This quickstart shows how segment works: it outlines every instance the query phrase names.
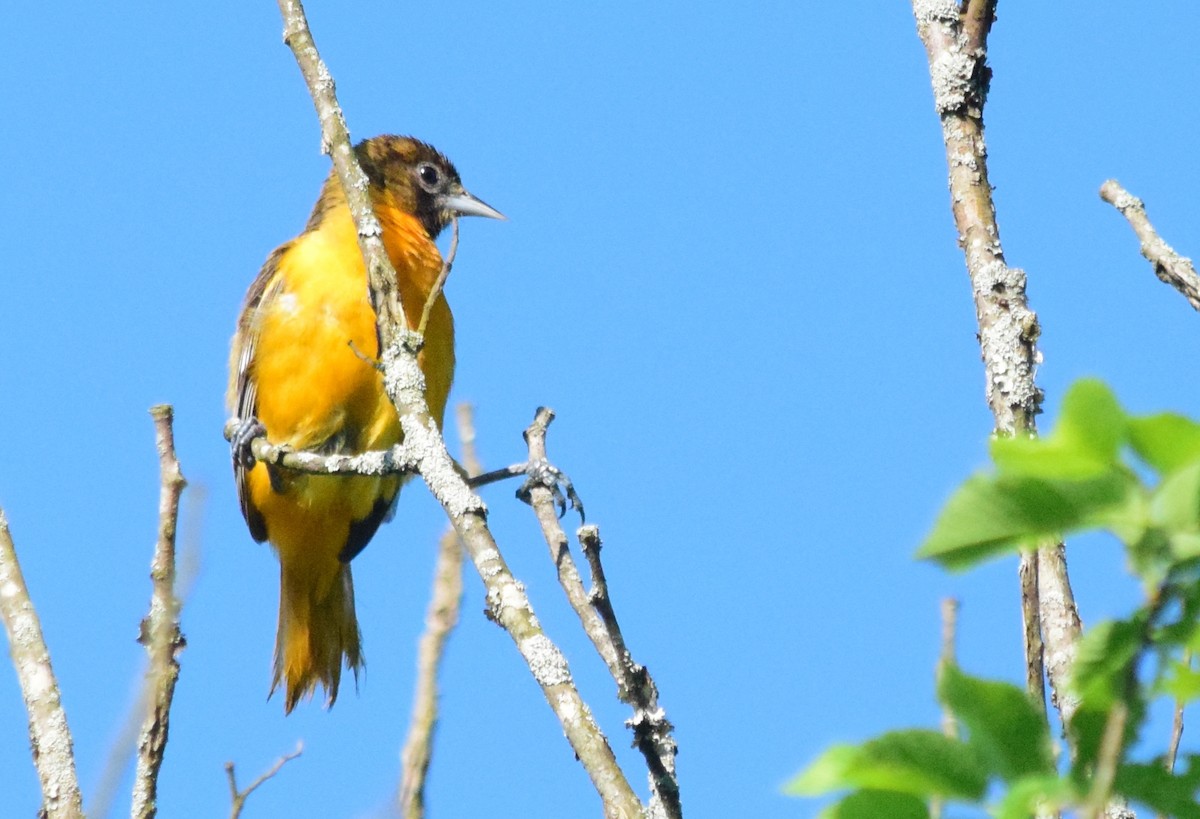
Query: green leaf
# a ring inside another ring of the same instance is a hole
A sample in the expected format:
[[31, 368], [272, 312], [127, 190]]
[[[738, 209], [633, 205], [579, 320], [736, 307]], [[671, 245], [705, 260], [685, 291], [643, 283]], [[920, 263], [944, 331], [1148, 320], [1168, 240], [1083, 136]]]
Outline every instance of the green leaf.
[[842, 789], [859, 788], [901, 792], [920, 797], [937, 796], [955, 797], [977, 801], [983, 797], [987, 784], [987, 772], [973, 748], [933, 731], [914, 729], [887, 733], [860, 746], [837, 745], [830, 748], [785, 787], [785, 792], [796, 795], [814, 795]]
[[1162, 526], [1170, 533], [1195, 533], [1200, 527], [1200, 460], [1177, 469], [1164, 479], [1152, 495], [1150, 506], [1150, 515], [1152, 522]]
[[1129, 506], [1129, 497], [1137, 488], [1136, 481], [1122, 468], [1090, 480], [1076, 481], [1054, 481], [1025, 477], [977, 475], [967, 480], [952, 496], [943, 509], [930, 534], [918, 551], [917, 557], [934, 559], [950, 570], [964, 569], [988, 557], [1042, 540], [1059, 537], [1066, 531], [1100, 525], [1106, 516]]
[[1200, 557], [1200, 533], [1177, 533], [1170, 536], [1170, 551], [1173, 558], [1177, 561], [1190, 561]]
[[1186, 465], [1200, 459], [1200, 425], [1184, 416], [1172, 413], [1164, 413], [1150, 416], [1129, 418], [1129, 437], [1132, 447], [1139, 457], [1159, 473], [1165, 476]]
[[884, 816], [890, 819], [928, 819], [929, 813], [927, 806], [921, 799], [912, 795], [890, 791], [864, 790], [851, 794], [833, 805], [826, 808], [819, 814], [818, 819], [879, 819]]
[[[1076, 711], [1068, 730], [1075, 752], [1071, 761], [1070, 774], [1072, 780], [1084, 790], [1088, 790], [1094, 774], [1094, 769], [1112, 712], [1093, 708], [1085, 704]], [[1146, 717], [1147, 701], [1140, 690], [1128, 703], [1129, 711], [1121, 742], [1119, 758], [1124, 759], [1141, 731]]]
[[990, 449], [1000, 474], [1053, 479], [1082, 479], [1099, 477], [1118, 463], [1120, 447], [1127, 435], [1127, 418], [1112, 392], [1104, 383], [1094, 379], [1084, 379], [1073, 385], [1064, 398], [1060, 417], [1051, 433], [1043, 438], [1017, 437], [995, 439]]
[[1086, 631], [1078, 643], [1076, 657], [1072, 667], [1072, 686], [1076, 694], [1093, 709], [1106, 710], [1123, 695], [1131, 664], [1141, 650], [1144, 631], [1144, 616], [1140, 613], [1130, 621], [1102, 621]]
[[1178, 776], [1167, 771], [1161, 760], [1151, 764], [1126, 763], [1119, 766], [1114, 784], [1115, 790], [1129, 799], [1139, 802], [1177, 819], [1200, 819], [1200, 805], [1196, 803], [1197, 787], [1194, 775]]
[[1144, 530], [1137, 539], [1126, 541], [1126, 548], [1132, 570], [1142, 582], [1144, 588], [1155, 588], [1164, 581], [1175, 562], [1173, 555], [1173, 542], [1164, 529], [1157, 527], [1152, 527]]
[[988, 768], [1009, 782], [1031, 774], [1054, 774], [1055, 768], [1052, 745], [1044, 715], [1037, 709], [1024, 690], [1007, 683], [983, 680], [965, 674], [954, 665], [944, 668], [939, 685], [939, 697], [969, 731], [968, 744], [974, 747]]
[[993, 819], [1028, 819], [1032, 816], [1039, 816], [1079, 802], [1084, 797], [1073, 783], [1057, 776], [1039, 774], [1023, 778], [1013, 783], [1008, 792], [993, 811]]
[[1177, 659], [1170, 659], [1168, 663], [1167, 671], [1157, 685], [1156, 690], [1184, 703], [1200, 698], [1200, 672], [1191, 667], [1190, 663]]

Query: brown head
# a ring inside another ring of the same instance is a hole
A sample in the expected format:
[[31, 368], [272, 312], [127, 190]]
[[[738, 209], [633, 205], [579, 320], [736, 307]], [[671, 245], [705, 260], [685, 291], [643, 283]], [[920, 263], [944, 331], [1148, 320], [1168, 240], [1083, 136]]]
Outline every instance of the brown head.
[[[362, 141], [355, 148], [357, 157], [369, 181], [373, 201], [377, 208], [393, 207], [416, 217], [422, 224], [431, 239], [435, 239], [455, 216], [472, 215], [503, 219], [503, 215], [466, 191], [452, 162], [435, 148], [410, 136], [382, 135]], [[332, 175], [309, 222], [309, 230], [317, 225], [329, 204], [330, 188], [336, 184], [336, 177]]]

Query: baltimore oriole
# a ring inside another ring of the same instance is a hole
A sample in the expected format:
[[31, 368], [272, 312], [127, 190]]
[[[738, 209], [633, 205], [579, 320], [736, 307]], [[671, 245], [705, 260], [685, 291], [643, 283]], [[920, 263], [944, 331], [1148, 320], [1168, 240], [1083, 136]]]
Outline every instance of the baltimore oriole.
[[[373, 361], [379, 356], [375, 314], [369, 302], [367, 279], [354, 225], [338, 178], [331, 172], [302, 234], [273, 251], [247, 293], [232, 344], [228, 405], [242, 429], [264, 434], [270, 442], [308, 451], [354, 454], [391, 447], [403, 438], [398, 420]], [[255, 541], [269, 540], [280, 559], [281, 574], [280, 608], [271, 692], [284, 682], [287, 713], [321, 683], [331, 705], [336, 698], [343, 663], [356, 674], [363, 663], [349, 561], [365, 547], [392, 508], [402, 480], [398, 477], [304, 475], [260, 463], [238, 448], [235, 434], [234, 469], [242, 512]], [[372, 204], [382, 227], [382, 240], [396, 272], [405, 316], [419, 317], [443, 265], [434, 239], [457, 215], [504, 216], [465, 191], [453, 163], [432, 147], [409, 137], [379, 136], [360, 143], [355, 150], [369, 181]], [[440, 426], [455, 367], [452, 315], [444, 296], [437, 295], [418, 360], [427, 380], [427, 404]]]

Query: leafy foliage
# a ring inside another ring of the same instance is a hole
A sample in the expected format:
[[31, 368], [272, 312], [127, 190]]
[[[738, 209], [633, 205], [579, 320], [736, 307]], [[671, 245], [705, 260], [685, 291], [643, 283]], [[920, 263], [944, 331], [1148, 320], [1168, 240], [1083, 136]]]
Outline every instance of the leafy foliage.
[[[1165, 757], [1135, 762], [1128, 753], [1154, 696], [1185, 702], [1200, 698], [1200, 677], [1189, 657], [1200, 649], [1200, 424], [1177, 414], [1129, 415], [1104, 383], [1086, 379], [1069, 390], [1055, 428], [1045, 437], [996, 438], [990, 448], [995, 470], [970, 477], [947, 502], [917, 554], [952, 570], [966, 570], [991, 557], [1054, 542], [1072, 532], [1106, 530], [1124, 543], [1130, 566], [1142, 583], [1146, 601], [1125, 619], [1096, 624], [1081, 638], [1072, 672], [1072, 692], [1081, 702], [1067, 732], [1072, 753], [1068, 762], [1057, 763], [1043, 705], [1012, 684], [975, 678], [952, 665], [941, 669], [937, 697], [959, 726], [956, 737], [923, 730], [894, 731], [863, 744], [832, 747], [789, 783], [787, 791], [798, 796], [850, 791], [821, 814], [825, 819], [856, 819], [869, 816], [928, 817], [931, 800], [974, 806], [1000, 819], [1019, 819], [1056, 810], [1092, 810], [1119, 796], [1171, 818], [1200, 819], [1200, 757], [1187, 757], [1178, 770], [1169, 769]], [[1094, 772], [1107, 764], [1114, 772], [1111, 783]]]

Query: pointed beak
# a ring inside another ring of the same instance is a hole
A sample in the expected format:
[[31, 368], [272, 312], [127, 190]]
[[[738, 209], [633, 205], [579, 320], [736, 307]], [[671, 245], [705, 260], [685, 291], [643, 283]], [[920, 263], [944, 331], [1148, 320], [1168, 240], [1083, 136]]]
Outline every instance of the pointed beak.
[[441, 197], [441, 203], [444, 208], [460, 215], [478, 216], [502, 220], [506, 220], [506, 216], [464, 190], [459, 192]]

